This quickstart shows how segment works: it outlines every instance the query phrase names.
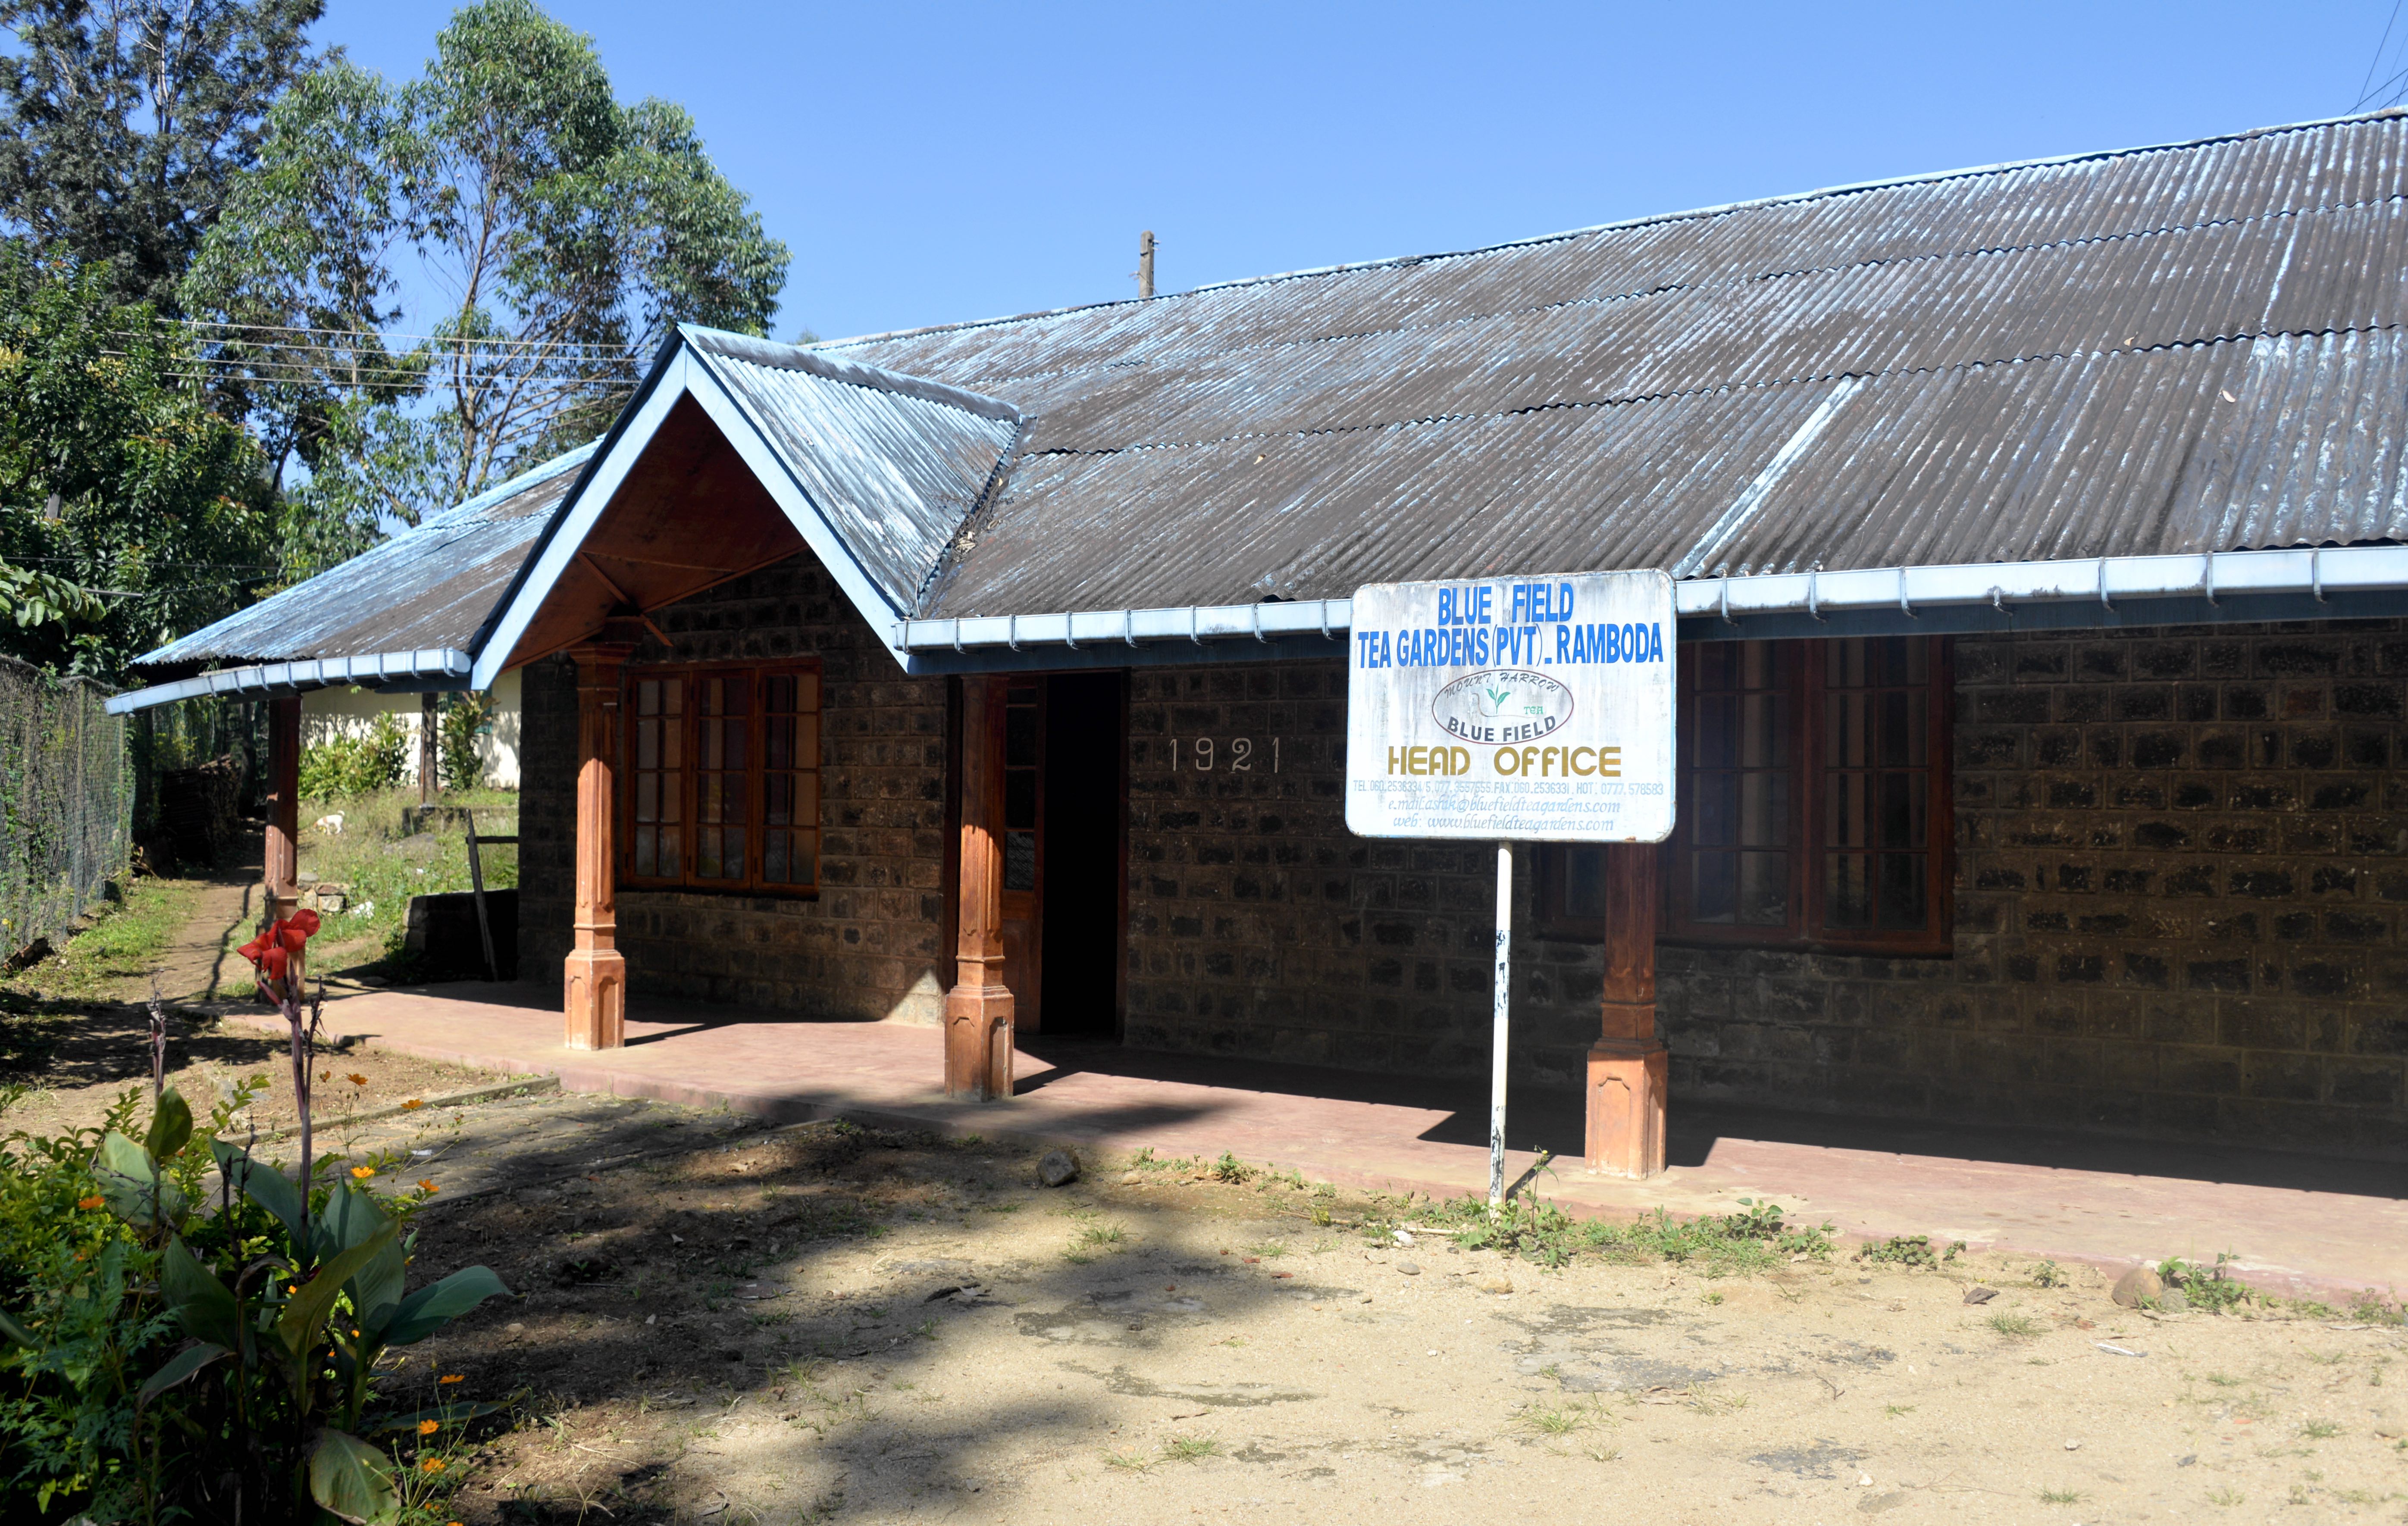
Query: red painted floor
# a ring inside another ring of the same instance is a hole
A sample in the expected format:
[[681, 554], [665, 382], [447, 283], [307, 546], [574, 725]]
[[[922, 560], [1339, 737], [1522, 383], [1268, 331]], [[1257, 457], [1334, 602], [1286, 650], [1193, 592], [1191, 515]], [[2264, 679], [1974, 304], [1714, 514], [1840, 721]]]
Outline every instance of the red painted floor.
[[[904, 1025], [747, 1020], [738, 1008], [641, 1003], [623, 1050], [579, 1053], [561, 1046], [561, 1016], [526, 986], [445, 985], [431, 991], [374, 991], [329, 1003], [327, 1030], [413, 1054], [516, 1073], [558, 1074], [566, 1089], [732, 1107], [786, 1122], [839, 1115], [1128, 1151], [1149, 1144], [1164, 1155], [1235, 1155], [1341, 1184], [1448, 1195], [1486, 1191], [1485, 1087], [1126, 1050], [1100, 1042], [1028, 1037], [1020, 1050], [1018, 1093], [1008, 1105], [955, 1105], [941, 1096], [939, 1031]], [[1856, 1236], [1927, 1234], [1984, 1248], [2110, 1266], [2173, 1255], [2202, 1261], [2233, 1250], [2249, 1279], [2271, 1290], [2331, 1297], [2367, 1288], [2408, 1292], [2408, 1165], [2217, 1147], [2162, 1145], [2085, 1134], [1848, 1119], [1672, 1102], [1669, 1171], [1645, 1183], [1590, 1176], [1580, 1168], [1579, 1098], [1537, 1093], [1514, 1100], [1508, 1179], [1527, 1170], [1542, 1145], [1562, 1154], [1537, 1191], [1570, 1210], [1627, 1218], [1663, 1206], [1677, 1215], [1728, 1210], [1740, 1196], [1767, 1197]]]

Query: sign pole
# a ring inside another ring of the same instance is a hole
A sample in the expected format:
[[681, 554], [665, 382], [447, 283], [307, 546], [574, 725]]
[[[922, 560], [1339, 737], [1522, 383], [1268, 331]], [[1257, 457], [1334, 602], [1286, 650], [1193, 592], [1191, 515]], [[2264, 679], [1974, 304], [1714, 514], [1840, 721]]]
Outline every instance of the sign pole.
[[1495, 923], [1495, 964], [1494, 969], [1489, 1203], [1493, 1217], [1502, 1204], [1505, 1186], [1505, 1122], [1507, 1100], [1510, 1026], [1510, 951], [1512, 919], [1513, 859], [1512, 842], [1500, 839], [1497, 846], [1497, 895]]

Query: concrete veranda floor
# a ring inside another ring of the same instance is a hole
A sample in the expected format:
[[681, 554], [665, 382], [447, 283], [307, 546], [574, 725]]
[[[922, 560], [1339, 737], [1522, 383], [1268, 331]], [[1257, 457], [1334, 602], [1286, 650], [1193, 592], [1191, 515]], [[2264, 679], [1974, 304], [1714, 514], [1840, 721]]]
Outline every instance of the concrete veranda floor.
[[[831, 1115], [1052, 1141], [1097, 1151], [1237, 1157], [1348, 1185], [1448, 1196], [1486, 1191], [1485, 1086], [1125, 1050], [1107, 1042], [1028, 1036], [1019, 1048], [1017, 1095], [1003, 1105], [949, 1103], [941, 1094], [941, 1034], [933, 1027], [750, 1019], [738, 1008], [638, 1001], [622, 1050], [580, 1053], [563, 1047], [559, 1011], [531, 985], [461, 985], [346, 995], [326, 1005], [328, 1037], [359, 1036], [399, 1051], [512, 1073], [557, 1074], [565, 1089], [733, 1108], [788, 1123]], [[1581, 1169], [1580, 1098], [1528, 1091], [1513, 1099], [1508, 1178], [1528, 1171], [1542, 1146], [1559, 1156], [1534, 1189], [1569, 1210], [1628, 1218], [1662, 1207], [1677, 1215], [1728, 1211], [1740, 1196], [1766, 1197], [1853, 1236], [1924, 1234], [1984, 1248], [2109, 1266], [2174, 1255], [2205, 1262], [2230, 1249], [2249, 1280], [2270, 1291], [2331, 1298], [2366, 1289], [2408, 1291], [2408, 1165], [2225, 1147], [2160, 1144], [2090, 1134], [1854, 1119], [1671, 1101], [1669, 1171], [1645, 1183], [1592, 1176]], [[254, 1008], [237, 1020], [282, 1024]]]

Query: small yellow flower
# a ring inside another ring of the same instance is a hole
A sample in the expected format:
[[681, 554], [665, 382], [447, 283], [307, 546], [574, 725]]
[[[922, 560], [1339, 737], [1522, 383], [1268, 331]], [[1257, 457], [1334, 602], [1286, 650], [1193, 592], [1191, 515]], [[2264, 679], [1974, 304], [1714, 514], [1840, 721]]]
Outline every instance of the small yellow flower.
[[447, 1385], [459, 1383], [465, 1381], [465, 1375], [454, 1374], [439, 1376], [438, 1383]]
[[366, 1076], [355, 1073], [350, 1073], [345, 1077], [353, 1086], [364, 1087], [368, 1083], [368, 1079]]
[[367, 1180], [377, 1174], [373, 1168], [363, 1166], [355, 1166], [351, 1169], [351, 1174], [355, 1180]]
[[415, 1110], [421, 1108], [425, 1105], [423, 1099], [412, 1098], [406, 1101], [401, 1105], [404, 1110]]
[[421, 1462], [419, 1465], [422, 1471], [430, 1474], [439, 1473], [445, 1470], [446, 1463], [441, 1459], [427, 1459]]
[[104, 1205], [105, 1200], [102, 1195], [94, 1194], [80, 1198], [77, 1204], [78, 1208], [85, 1210], [98, 1209]]
[[420, 1190], [431, 1195], [438, 1191], [437, 1185], [430, 1178], [422, 1178], [418, 1184]]
[[439, 1422], [432, 1419], [419, 1421], [417, 1433], [423, 1436], [434, 1434], [439, 1430]]

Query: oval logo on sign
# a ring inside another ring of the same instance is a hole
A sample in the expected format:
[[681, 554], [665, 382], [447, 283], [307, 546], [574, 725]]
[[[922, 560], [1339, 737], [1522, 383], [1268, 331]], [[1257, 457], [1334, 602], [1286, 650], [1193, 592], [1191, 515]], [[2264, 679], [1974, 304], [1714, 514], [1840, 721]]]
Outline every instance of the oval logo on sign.
[[1432, 717], [1445, 733], [1458, 739], [1491, 746], [1526, 743], [1544, 738], [1561, 730], [1572, 717], [1573, 697], [1568, 687], [1543, 673], [1523, 669], [1480, 671], [1454, 680], [1439, 691], [1432, 700]]

